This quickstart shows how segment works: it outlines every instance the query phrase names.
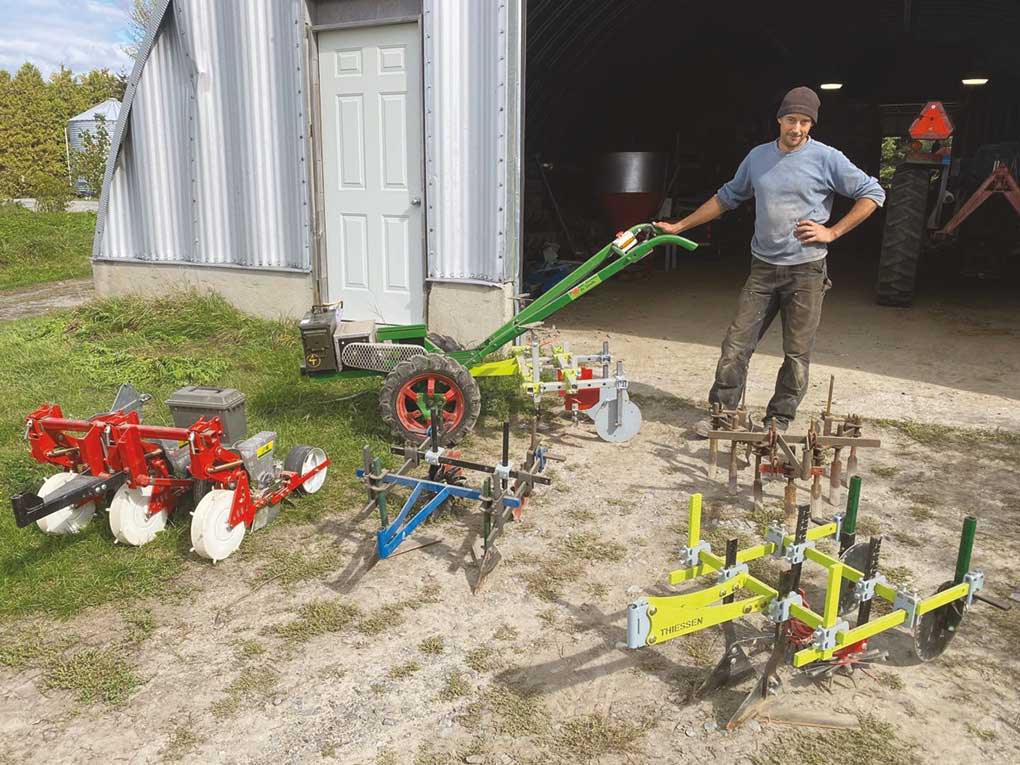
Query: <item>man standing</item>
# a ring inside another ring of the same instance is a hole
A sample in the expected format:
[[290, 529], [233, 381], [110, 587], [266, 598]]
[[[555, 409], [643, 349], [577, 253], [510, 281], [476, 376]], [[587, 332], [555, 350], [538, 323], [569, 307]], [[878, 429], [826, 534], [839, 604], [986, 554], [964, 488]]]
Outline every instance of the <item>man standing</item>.
[[[843, 236], [867, 218], [884, 202], [885, 195], [878, 181], [852, 164], [843, 153], [808, 136], [813, 126], [818, 123], [819, 97], [808, 87], [796, 87], [785, 96], [777, 112], [779, 139], [754, 147], [739, 166], [733, 179], [690, 215], [675, 223], [657, 222], [656, 227], [675, 235], [715, 219], [755, 196], [755, 231], [751, 243], [751, 270], [739, 299], [736, 315], [724, 339], [709, 402], [730, 410], [738, 406], [743, 393], [749, 362], [757, 344], [778, 312], [782, 322], [784, 358], [764, 420], [765, 428], [774, 423], [779, 431], [787, 428], [807, 390], [809, 363], [825, 293], [832, 284], [827, 277], [827, 244]], [[827, 226], [835, 192], [856, 200], [851, 210], [833, 226]], [[704, 420], [697, 425], [698, 435], [706, 436], [710, 421]]]

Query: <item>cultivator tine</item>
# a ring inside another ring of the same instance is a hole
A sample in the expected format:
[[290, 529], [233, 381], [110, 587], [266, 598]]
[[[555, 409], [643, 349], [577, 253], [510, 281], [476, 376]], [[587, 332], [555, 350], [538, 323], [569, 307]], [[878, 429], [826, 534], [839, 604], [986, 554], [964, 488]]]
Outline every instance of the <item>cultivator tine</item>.
[[[868, 557], [867, 569], [864, 572], [866, 579], [872, 579], [878, 574], [878, 564], [882, 540], [881, 536], [869, 538]], [[869, 621], [873, 599], [869, 599], [860, 603], [858, 610], [857, 621], [856, 626], [861, 626]]]
[[754, 474], [754, 478], [752, 490], [754, 509], [759, 511], [764, 508], [763, 491], [763, 487], [761, 469], [761, 465], [762, 459], [761, 454], [756, 452], [755, 455]]
[[787, 526], [791, 526], [798, 513], [797, 502], [797, 493], [794, 475], [790, 475], [787, 479], [787, 483], [784, 492], [784, 521]]
[[734, 440], [731, 444], [729, 459], [728, 486], [730, 495], [735, 495], [739, 492], [738, 485], [738, 442]]
[[[702, 684], [694, 691], [693, 698], [699, 698], [715, 690], [735, 684], [754, 673], [754, 668], [737, 637], [736, 629], [730, 620], [722, 624], [725, 641], [724, 654], [715, 667]], [[726, 568], [736, 565], [738, 540], [734, 538], [727, 541], [726, 554]], [[723, 598], [722, 603], [731, 603], [734, 599], [733, 594]]]
[[[833, 451], [833, 459], [830, 466], [829, 477], [828, 501], [831, 505], [842, 506], [844, 501], [843, 494], [842, 477], [842, 461], [841, 457], [842, 451], [841, 447], [835, 447]], [[840, 437], [844, 435], [844, 429], [841, 423], [837, 428], [836, 435]]]
[[[778, 685], [779, 681], [776, 672], [781, 661], [785, 658], [789, 642], [789, 632], [781, 621], [775, 624], [773, 649], [757, 683], [728, 722], [727, 729], [732, 730], [753, 717], [765, 706], [769, 699], [769, 695]], [[779, 589], [779, 597], [784, 598], [791, 592], [798, 591], [803, 563], [795, 563], [783, 577]], [[807, 505], [798, 509], [796, 528], [794, 535], [794, 544], [801, 544], [805, 541], [810, 519], [810, 510]]]

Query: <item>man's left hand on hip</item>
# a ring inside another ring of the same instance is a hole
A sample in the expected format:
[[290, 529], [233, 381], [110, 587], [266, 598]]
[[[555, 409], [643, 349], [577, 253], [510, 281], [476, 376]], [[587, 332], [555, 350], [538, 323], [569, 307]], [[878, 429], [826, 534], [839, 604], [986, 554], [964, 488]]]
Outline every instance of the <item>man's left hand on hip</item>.
[[828, 243], [834, 241], [837, 237], [836, 233], [832, 229], [814, 221], [804, 220], [797, 223], [795, 229], [795, 235], [798, 240], [805, 244], [818, 243]]

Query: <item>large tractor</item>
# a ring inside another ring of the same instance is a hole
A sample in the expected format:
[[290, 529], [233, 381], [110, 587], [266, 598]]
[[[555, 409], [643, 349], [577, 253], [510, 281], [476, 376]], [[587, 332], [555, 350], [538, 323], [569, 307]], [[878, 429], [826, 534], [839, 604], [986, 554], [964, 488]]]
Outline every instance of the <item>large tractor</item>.
[[[994, 274], [1001, 257], [1012, 254], [1020, 241], [1020, 188], [1016, 180], [1020, 162], [1020, 142], [983, 145], [967, 159], [953, 163], [950, 141], [954, 127], [942, 103], [935, 101], [927, 103], [909, 129], [911, 143], [905, 159], [899, 164], [893, 177], [887, 205], [877, 287], [877, 302], [883, 305], [907, 307], [913, 303], [919, 262], [923, 253], [938, 250], [951, 251], [958, 256], [966, 272], [980, 276]], [[1004, 198], [985, 206], [986, 201], [1000, 195]], [[951, 207], [953, 211], [947, 222], [943, 222]], [[968, 227], [960, 228], [969, 219]]]

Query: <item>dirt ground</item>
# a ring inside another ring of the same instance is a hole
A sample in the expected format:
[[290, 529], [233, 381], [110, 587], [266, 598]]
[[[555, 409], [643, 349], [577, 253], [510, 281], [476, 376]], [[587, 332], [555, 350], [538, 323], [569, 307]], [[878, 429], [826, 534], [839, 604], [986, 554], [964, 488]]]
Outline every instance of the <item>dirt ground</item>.
[[93, 299], [95, 295], [92, 278], [61, 281], [43, 284], [16, 290], [0, 291], [0, 321], [41, 315], [57, 310], [75, 307]]
[[[604, 444], [589, 427], [552, 416], [543, 427], [554, 452], [553, 485], [540, 490], [499, 544], [503, 559], [477, 596], [471, 596], [471, 549], [481, 518], [467, 508], [420, 530], [404, 547], [434, 544], [374, 563], [375, 516], [361, 516], [354, 501], [316, 527], [283, 527], [251, 536], [240, 554], [215, 566], [196, 564], [161, 597], [124, 609], [105, 607], [62, 625], [38, 624], [42, 641], [69, 635], [127, 658], [143, 680], [124, 705], [84, 704], [67, 692], [49, 689], [38, 669], [0, 670], [0, 762], [108, 761], [421, 763], [672, 762], [1017, 762], [1020, 758], [1018, 615], [976, 605], [945, 655], [924, 665], [912, 658], [910, 633], [894, 629], [871, 642], [889, 653], [886, 664], [820, 688], [786, 673], [783, 702], [862, 717], [859, 731], [826, 732], [759, 720], [731, 734], [723, 729], [749, 684], [693, 702], [687, 696], [723, 650], [716, 628], [638, 652], [623, 649], [626, 606], [643, 594], [663, 594], [686, 529], [686, 501], [696, 491], [706, 495], [706, 534], [754, 538], [762, 518], [752, 512], [748, 470], [736, 498], [706, 474], [706, 443], [690, 437], [705, 392], [736, 291], [732, 279], [693, 285], [680, 270], [655, 281], [624, 281], [575, 306], [559, 322], [577, 350], [597, 348], [612, 323], [611, 347], [626, 360], [645, 420], [641, 433], [627, 445]], [[837, 373], [836, 411], [973, 428], [1020, 430], [1019, 317], [1015, 304], [968, 307], [923, 300], [913, 312], [874, 308], [861, 288], [831, 293], [804, 415], [822, 409], [829, 371]], [[1020, 448], [1012, 439], [984, 432], [978, 446], [938, 448], [923, 436], [868, 424], [883, 446], [862, 454], [862, 534], [882, 533], [885, 574], [928, 595], [951, 576], [963, 515], [980, 518], [973, 567], [985, 571], [990, 592], [1003, 599], [1020, 590], [1017, 515], [1020, 511]], [[761, 408], [779, 360], [776, 337], [768, 338], [755, 360], [748, 399]], [[465, 449], [473, 456], [494, 456], [498, 433], [479, 431]], [[766, 483], [768, 509], [780, 506], [782, 484]], [[513, 434], [513, 453], [522, 456], [527, 435], [521, 422]], [[809, 567], [807, 594], [817, 596], [822, 579]], [[139, 630], [139, 608], [150, 616]]]

